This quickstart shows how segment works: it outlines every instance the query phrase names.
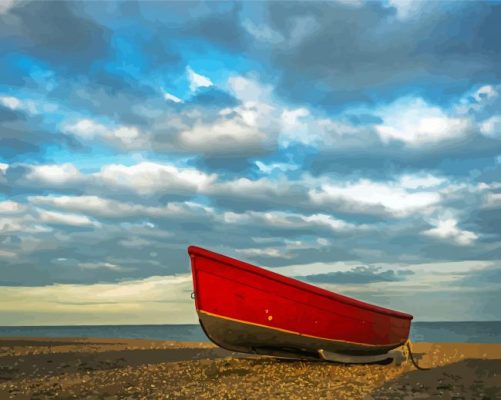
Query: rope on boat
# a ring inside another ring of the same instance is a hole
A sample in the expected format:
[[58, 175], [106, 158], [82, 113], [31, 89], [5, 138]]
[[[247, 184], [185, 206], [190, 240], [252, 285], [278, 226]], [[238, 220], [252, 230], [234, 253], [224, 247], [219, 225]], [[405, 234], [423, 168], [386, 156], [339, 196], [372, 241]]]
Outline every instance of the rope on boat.
[[429, 370], [432, 368], [428, 368], [419, 366], [417, 362], [414, 358], [412, 350], [412, 344], [409, 338], [405, 343], [404, 346], [406, 346], [409, 357], [412, 363], [416, 369], [421, 370]]

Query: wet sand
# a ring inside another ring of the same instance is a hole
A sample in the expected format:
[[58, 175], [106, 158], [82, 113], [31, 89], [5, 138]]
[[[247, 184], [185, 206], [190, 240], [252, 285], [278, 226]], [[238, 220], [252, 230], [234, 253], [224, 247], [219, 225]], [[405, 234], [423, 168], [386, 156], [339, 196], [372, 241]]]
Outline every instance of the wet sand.
[[398, 365], [362, 365], [352, 366], [320, 362], [295, 361], [231, 353], [207, 343], [174, 342], [120, 339], [82, 339], [0, 338], [0, 399], [228, 399], [465, 399], [501, 399], [501, 345], [450, 343], [446, 344], [418, 343], [413, 346], [421, 365], [434, 367], [429, 371], [417, 371], [408, 361]]

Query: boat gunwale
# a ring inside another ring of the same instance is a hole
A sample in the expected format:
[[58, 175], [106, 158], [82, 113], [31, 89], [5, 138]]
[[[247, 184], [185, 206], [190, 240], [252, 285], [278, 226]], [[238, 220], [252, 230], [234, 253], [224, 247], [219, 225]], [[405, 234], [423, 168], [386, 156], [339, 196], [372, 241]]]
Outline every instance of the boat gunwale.
[[190, 256], [195, 255], [202, 256], [251, 273], [262, 276], [286, 285], [318, 295], [336, 301], [372, 312], [382, 314], [401, 319], [412, 320], [413, 316], [409, 314], [368, 303], [315, 286], [268, 270], [237, 259], [220, 254], [197, 246], [192, 245], [188, 247], [188, 252]]

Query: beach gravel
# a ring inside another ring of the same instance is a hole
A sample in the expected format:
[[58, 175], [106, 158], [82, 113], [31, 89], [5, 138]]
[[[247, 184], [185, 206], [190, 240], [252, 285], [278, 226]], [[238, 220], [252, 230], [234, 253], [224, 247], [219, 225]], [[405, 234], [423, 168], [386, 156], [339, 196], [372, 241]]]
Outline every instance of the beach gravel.
[[501, 399], [501, 344], [419, 343], [413, 347], [421, 365], [432, 367], [431, 371], [418, 371], [408, 362], [386, 365], [347, 365], [310, 361], [290, 360], [228, 352], [207, 343], [174, 342], [119, 339], [88, 339], [0, 338], [0, 399], [188, 399], [415, 399], [482, 399]]

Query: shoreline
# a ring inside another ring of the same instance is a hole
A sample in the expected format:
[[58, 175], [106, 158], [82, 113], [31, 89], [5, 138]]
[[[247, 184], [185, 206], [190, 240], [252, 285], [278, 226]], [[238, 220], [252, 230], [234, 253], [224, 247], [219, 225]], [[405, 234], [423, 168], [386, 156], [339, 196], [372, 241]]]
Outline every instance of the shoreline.
[[230, 352], [219, 348], [208, 342], [182, 342], [134, 339], [18, 337], [0, 337], [0, 399], [73, 399], [139, 399], [143, 398], [166, 399], [268, 399], [402, 399], [501, 399], [501, 344], [443, 343], [413, 343], [413, 350], [422, 366], [433, 368], [429, 371], [416, 371], [409, 361], [398, 365], [347, 365], [313, 361], [289, 360]]

